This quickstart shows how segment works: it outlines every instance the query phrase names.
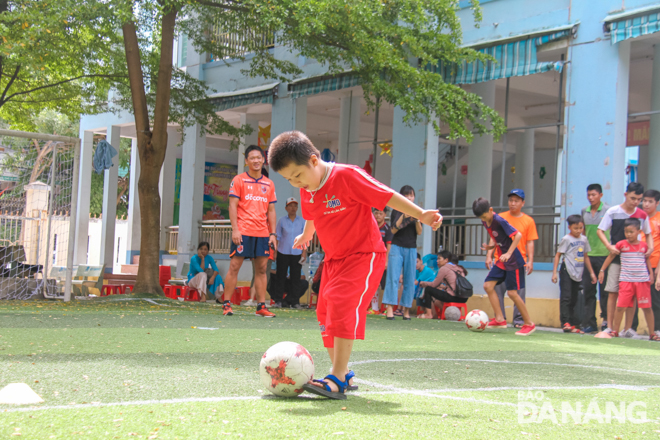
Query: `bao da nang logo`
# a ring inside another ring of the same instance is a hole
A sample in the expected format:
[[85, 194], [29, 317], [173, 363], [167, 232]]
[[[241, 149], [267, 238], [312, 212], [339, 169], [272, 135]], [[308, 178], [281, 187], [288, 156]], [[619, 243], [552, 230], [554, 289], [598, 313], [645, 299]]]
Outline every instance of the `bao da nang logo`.
[[326, 200], [322, 202], [325, 203], [327, 208], [331, 209], [334, 208], [341, 206], [341, 203], [339, 199], [336, 199], [334, 195], [329, 200], [327, 194], [325, 195], [326, 199]]
[[629, 422], [637, 424], [651, 422], [647, 418], [646, 403], [641, 401], [625, 402], [615, 402], [594, 398], [587, 402], [575, 401], [551, 401], [541, 390], [536, 391], [519, 391], [517, 408], [518, 422], [523, 424], [548, 422], [554, 424], [564, 424], [568, 423], [581, 424], [595, 423], [604, 424], [610, 424], [615, 421], [621, 423]]

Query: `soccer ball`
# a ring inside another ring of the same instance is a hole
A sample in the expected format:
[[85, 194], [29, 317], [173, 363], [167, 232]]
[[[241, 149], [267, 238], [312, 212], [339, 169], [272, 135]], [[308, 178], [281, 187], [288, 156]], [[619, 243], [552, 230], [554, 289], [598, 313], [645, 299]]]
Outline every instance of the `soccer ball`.
[[468, 313], [465, 320], [467, 328], [472, 331], [479, 332], [484, 331], [488, 323], [488, 315], [484, 312], [478, 309], [474, 309]]
[[450, 306], [445, 309], [445, 320], [450, 321], [458, 321], [460, 318], [461, 314], [460, 310], [456, 307], [454, 306]]
[[314, 370], [314, 364], [310, 353], [300, 344], [293, 342], [281, 342], [274, 345], [267, 350], [262, 357], [260, 364], [260, 376], [262, 384], [272, 393], [278, 396], [285, 397], [294, 397], [303, 392], [302, 386], [313, 378]]

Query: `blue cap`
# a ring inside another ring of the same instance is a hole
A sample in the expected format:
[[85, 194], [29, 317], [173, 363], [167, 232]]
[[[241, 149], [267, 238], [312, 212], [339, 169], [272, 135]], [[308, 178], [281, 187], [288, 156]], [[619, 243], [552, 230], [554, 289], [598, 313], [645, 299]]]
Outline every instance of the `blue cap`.
[[513, 189], [508, 195], [508, 197], [515, 195], [519, 197], [523, 200], [525, 200], [525, 194], [523, 190], [521, 189]]

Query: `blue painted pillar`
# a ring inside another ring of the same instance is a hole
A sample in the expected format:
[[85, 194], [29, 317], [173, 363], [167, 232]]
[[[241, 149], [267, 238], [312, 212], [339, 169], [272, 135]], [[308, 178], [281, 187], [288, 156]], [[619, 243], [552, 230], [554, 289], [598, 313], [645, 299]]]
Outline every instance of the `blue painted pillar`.
[[[399, 107], [395, 107], [393, 118], [391, 181], [390, 185], [395, 191], [399, 191], [403, 185], [409, 185], [413, 187], [416, 195], [415, 203], [425, 209], [435, 209], [437, 200], [438, 138], [431, 123], [407, 125], [403, 120], [406, 113]], [[418, 237], [418, 247], [420, 252], [429, 253], [435, 251], [431, 249], [432, 237], [432, 230], [424, 225], [422, 237]]]
[[612, 46], [608, 39], [570, 45], [567, 73], [564, 150], [562, 160], [564, 168], [562, 183], [562, 219], [577, 213], [587, 204], [586, 189], [589, 184], [600, 183], [604, 191], [604, 201], [614, 205], [623, 201], [629, 78], [630, 54], [630, 40]]
[[[280, 92], [279, 97], [274, 100], [272, 108], [271, 125], [271, 140], [283, 132], [297, 130], [306, 133], [307, 103], [307, 98], [303, 97], [295, 99], [286, 96], [287, 91], [286, 84], [280, 86]], [[299, 202], [300, 198], [300, 190], [294, 187], [277, 172], [270, 173], [270, 179], [274, 182], [277, 196], [276, 211], [278, 219], [286, 215], [285, 204], [286, 199], [290, 197], [295, 197]]]
[[[468, 149], [468, 161], [466, 195], [466, 206], [470, 208], [474, 200], [480, 197], [483, 197], [490, 200], [492, 206], [496, 206], [500, 201], [491, 200], [493, 158], [493, 135], [476, 136]], [[495, 81], [473, 84], [471, 91], [481, 97], [484, 104], [492, 108], [495, 106]], [[471, 209], [468, 209], [466, 215], [472, 215]]]

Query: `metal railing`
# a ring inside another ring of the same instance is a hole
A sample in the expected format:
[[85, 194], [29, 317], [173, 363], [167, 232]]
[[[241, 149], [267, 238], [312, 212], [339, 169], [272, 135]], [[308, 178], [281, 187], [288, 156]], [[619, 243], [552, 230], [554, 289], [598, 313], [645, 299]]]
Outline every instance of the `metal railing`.
[[[488, 233], [481, 223], [476, 223], [474, 217], [456, 216], [446, 216], [442, 226], [436, 232], [433, 237], [433, 250], [445, 249], [457, 255], [462, 259], [468, 259], [472, 257], [486, 257], [486, 251], [481, 250], [481, 244], [490, 242]], [[553, 219], [559, 215], [549, 214], [547, 215], [536, 215], [532, 216], [535, 220], [539, 239], [535, 241], [534, 262], [552, 262], [556, 252], [556, 248], [561, 238], [560, 233], [560, 224]]]
[[[209, 243], [210, 247], [209, 253], [214, 254], [229, 254], [232, 238], [232, 228], [229, 220], [207, 220], [200, 223], [199, 228], [199, 242], [205, 241]], [[167, 251], [171, 254], [176, 254], [178, 246], [178, 226], [170, 226], [166, 232], [166, 239]], [[308, 251], [309, 254], [316, 252], [322, 252], [322, 248], [316, 235], [315, 235], [311, 242]]]
[[207, 62], [218, 61], [224, 59], [242, 57], [252, 52], [257, 48], [270, 48], [275, 46], [275, 36], [273, 32], [258, 33], [250, 29], [246, 29], [239, 33], [235, 33], [223, 32], [219, 25], [214, 25], [211, 32], [214, 36], [214, 40], [222, 50], [223, 53], [218, 55], [208, 54], [207, 58]]

